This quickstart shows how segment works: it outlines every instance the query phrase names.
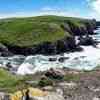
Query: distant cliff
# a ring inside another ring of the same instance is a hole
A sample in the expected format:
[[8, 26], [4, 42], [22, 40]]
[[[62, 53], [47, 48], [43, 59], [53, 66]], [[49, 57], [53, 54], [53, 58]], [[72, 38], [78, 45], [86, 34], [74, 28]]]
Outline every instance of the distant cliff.
[[[96, 20], [93, 19], [93, 20], [84, 19], [68, 17], [54, 16], [37, 16], [39, 17], [21, 18], [14, 18], [4, 19], [0, 20], [0, 40], [1, 44], [5, 45], [10, 53], [17, 54], [22, 54], [26, 55], [33, 54], [54, 54], [70, 51], [80, 50], [79, 46], [76, 44], [75, 37], [76, 35], [79, 36], [85, 35], [94, 34], [93, 31], [96, 27]], [[2, 51], [2, 45], [0, 51], [1, 53]], [[3, 52], [5, 53], [6, 52], [3, 48]]]
[[97, 27], [100, 26], [100, 21], [97, 21], [96, 23]]

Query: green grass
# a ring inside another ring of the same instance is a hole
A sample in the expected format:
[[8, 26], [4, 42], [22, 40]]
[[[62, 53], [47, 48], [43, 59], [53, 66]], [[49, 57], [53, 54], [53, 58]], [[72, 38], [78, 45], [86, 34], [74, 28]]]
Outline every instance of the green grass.
[[71, 74], [66, 74], [64, 77], [64, 81], [69, 81], [67, 82], [75, 81], [79, 81], [80, 79], [80, 75], [76, 74], [77, 75]]
[[12, 18], [4, 19], [0, 20], [0, 42], [5, 43], [9, 45], [21, 46], [22, 47], [32, 46], [36, 44], [38, 44], [46, 41], [47, 42], [53, 42], [57, 40], [62, 39], [66, 34], [66, 36], [70, 36], [72, 35], [68, 32], [65, 32], [61, 27], [62, 23], [63, 25], [65, 20], [66, 21], [68, 20], [72, 22], [77, 26], [84, 26], [82, 22], [83, 20], [83, 19], [67, 17], [55, 16], [40, 16], [36, 17], [20, 18]]
[[26, 85], [24, 81], [24, 77], [20, 76], [21, 77], [17, 76], [11, 74], [7, 71], [3, 69], [0, 69], [0, 91], [11, 92], [13, 92], [20, 89], [25, 87]]

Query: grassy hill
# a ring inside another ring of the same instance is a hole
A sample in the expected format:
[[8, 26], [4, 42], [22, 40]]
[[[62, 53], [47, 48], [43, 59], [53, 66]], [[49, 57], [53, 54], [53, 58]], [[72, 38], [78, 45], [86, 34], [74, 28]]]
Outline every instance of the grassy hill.
[[[65, 33], [65, 30], [60, 26], [65, 24], [65, 21], [69, 21], [73, 23], [75, 26], [80, 27], [85, 27], [84, 23], [83, 22], [84, 20], [83, 19], [67, 17], [53, 16], [39, 16], [37, 17], [21, 18], [12, 18], [4, 19], [0, 20], [0, 41], [1, 43], [5, 43], [9, 45], [21, 46], [22, 47], [33, 46], [34, 44], [38, 44], [46, 41], [51, 42], [53, 42], [60, 39], [64, 38], [65, 35], [69, 37], [70, 35], [71, 37], [71, 33], [67, 31]], [[67, 26], [69, 29], [70, 31], [70, 26]]]
[[25, 85], [24, 82], [24, 77], [20, 76], [21, 77], [13, 75], [7, 71], [3, 69], [0, 69], [0, 90], [3, 91], [8, 92], [12, 92], [16, 90]]

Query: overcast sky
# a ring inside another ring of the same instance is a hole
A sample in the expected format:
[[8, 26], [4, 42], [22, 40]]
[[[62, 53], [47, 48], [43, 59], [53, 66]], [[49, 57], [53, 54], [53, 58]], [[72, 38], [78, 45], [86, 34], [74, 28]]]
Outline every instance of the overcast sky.
[[40, 15], [58, 15], [67, 16], [78, 17], [91, 18], [95, 18], [100, 20], [100, 0], [0, 0], [0, 18], [13, 17], [35, 16]]

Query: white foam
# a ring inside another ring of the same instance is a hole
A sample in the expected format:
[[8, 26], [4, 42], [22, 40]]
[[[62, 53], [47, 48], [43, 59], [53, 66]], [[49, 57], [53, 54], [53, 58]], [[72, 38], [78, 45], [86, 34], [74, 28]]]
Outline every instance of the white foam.
[[[30, 55], [32, 56], [27, 56], [26, 59], [24, 56], [18, 55], [16, 57], [16, 55], [12, 57], [0, 57], [0, 67], [5, 67], [8, 62], [10, 62], [13, 67], [16, 68], [14, 67], [18, 68], [17, 73], [17, 74], [21, 74], [23, 75], [28, 74], [32, 74], [38, 71], [43, 71], [47, 70], [51, 68], [60, 68], [65, 67], [77, 69], [83, 69], [90, 70], [94, 68], [99, 64], [100, 64], [100, 42], [97, 46], [97, 48], [95, 48], [91, 46], [83, 46], [81, 47], [85, 50], [81, 52], [65, 53], [64, 53], [63, 57], [67, 57], [70, 59], [66, 59], [63, 63], [60, 63], [58, 60], [61, 56], [62, 57], [61, 55], [50, 56], [36, 55], [34, 56]], [[93, 37], [97, 40], [100, 41], [100, 34], [96, 34], [96, 35], [91, 36]], [[57, 60], [57, 61], [53, 61], [51, 63], [48, 59], [53, 57], [58, 59]], [[80, 42], [78, 41], [78, 37], [74, 38], [77, 40], [76, 43]], [[99, 29], [94, 32], [98, 32], [100, 33], [100, 29]], [[25, 60], [23, 59], [25, 58]]]
[[[98, 48], [96, 48], [92, 46], [83, 46], [81, 47], [85, 50], [81, 52], [65, 53], [64, 53], [63, 57], [67, 57], [70, 58], [66, 60], [62, 63], [61, 63], [57, 60], [58, 61], [50, 62], [48, 59], [48, 58], [53, 57], [59, 59], [59, 57], [61, 57], [60, 55], [52, 56], [45, 56], [41, 55], [31, 56], [26, 57], [26, 58], [23, 64], [18, 68], [18, 72], [16, 73], [21, 74], [29, 74], [34, 73], [38, 71], [43, 71], [47, 70], [51, 68], [60, 68], [65, 67], [77, 69], [81, 70], [82, 69], [91, 70], [97, 66], [99, 63], [100, 65], [100, 44], [98, 44], [97, 47]], [[99, 42], [100, 40], [100, 34], [96, 34], [95, 36], [94, 34], [94, 38], [98, 40]], [[99, 31], [100, 33], [100, 30]], [[76, 38], [77, 40], [77, 37]]]
[[[40, 55], [34, 56], [28, 56], [24, 62], [19, 68], [17, 73], [20, 74], [30, 74], [34, 73], [38, 71], [43, 71], [47, 70], [51, 68], [60, 68], [65, 67], [77, 69], [83, 69], [90, 70], [97, 66], [99, 63], [100, 65], [100, 48], [95, 48], [91, 46], [86, 46], [88, 47], [83, 46], [84, 50], [85, 51], [79, 52], [70, 53], [68, 54], [69, 53], [64, 53], [64, 56], [62, 57], [69, 57], [69, 59], [67, 60], [64, 61], [66, 62], [61, 63], [57, 61], [51, 62], [48, 60], [49, 56], [44, 56]], [[59, 59], [60, 55], [56, 56], [51, 56], [53, 57], [57, 57], [55, 58]], [[100, 44], [99, 45], [100, 47]]]

